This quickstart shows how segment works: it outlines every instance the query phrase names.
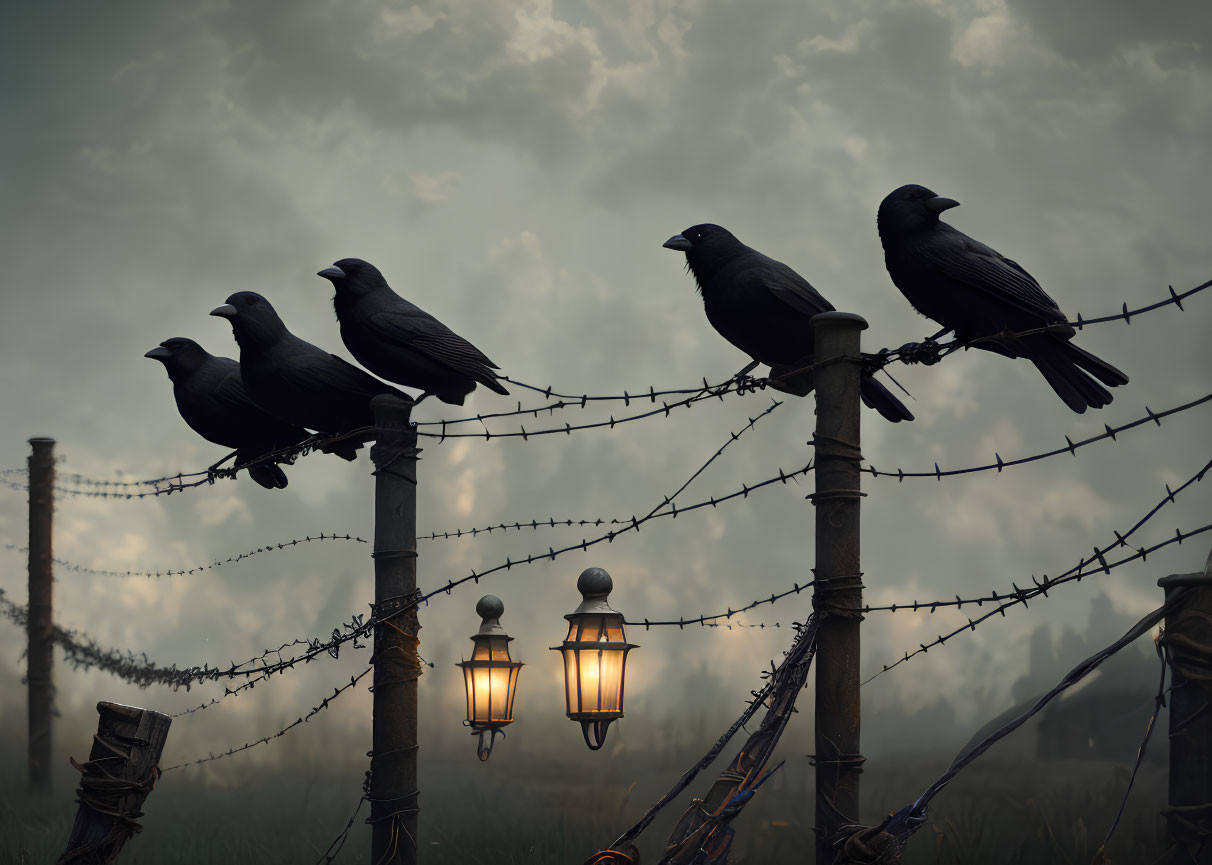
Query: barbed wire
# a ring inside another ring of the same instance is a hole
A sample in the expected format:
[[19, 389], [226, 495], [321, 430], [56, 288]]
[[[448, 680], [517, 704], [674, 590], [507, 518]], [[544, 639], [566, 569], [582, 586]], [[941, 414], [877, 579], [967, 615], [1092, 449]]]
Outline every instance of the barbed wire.
[[[814, 657], [820, 620], [814, 613], [805, 623], [792, 622], [795, 636], [790, 647], [783, 652], [784, 660], [777, 665], [772, 661], [769, 668], [760, 674], [765, 683], [760, 689], [751, 691], [745, 710], [702, 757], [681, 776], [676, 783], [627, 830], [602, 850], [587, 859], [586, 865], [634, 861], [625, 850], [652, 822], [660, 811], [684, 791], [699, 773], [713, 763], [736, 733], [751, 721], [761, 707], [768, 707], [767, 715], [758, 731], [750, 736], [738, 757], [720, 777], [720, 781], [740, 782], [745, 790], [752, 791], [770, 774], [761, 772], [794, 709], [795, 696], [804, 686], [809, 668]], [[734, 816], [748, 796], [741, 795], [725, 799], [725, 805], [736, 805], [734, 811], [722, 807], [711, 819], [726, 821]]]
[[[1119, 547], [1140, 550], [1127, 544], [1127, 539], [1147, 523], [1167, 504], [1175, 504], [1178, 496], [1192, 485], [1200, 482], [1212, 467], [1211, 460], [1175, 490], [1165, 483], [1166, 495], [1143, 516], [1124, 534], [1112, 530], [1117, 540], [1101, 550], [1097, 547], [1093, 548], [1093, 558], [1080, 560], [1078, 565], [1065, 574], [1070, 574], [1082, 571], [1097, 560], [1099, 566], [1095, 572], [1106, 572], [1104, 558], [1106, 553]], [[934, 613], [937, 609], [952, 607], [961, 608], [965, 605], [975, 604], [979, 607], [985, 603], [999, 603], [1018, 596], [1024, 591], [1050, 588], [1056, 582], [1045, 575], [1042, 581], [1036, 581], [1032, 574], [1033, 586], [1021, 590], [1016, 584], [1013, 591], [999, 594], [994, 590], [987, 596], [929, 601], [863, 607], [861, 612], [900, 611], [923, 611]], [[1091, 574], [1081, 573], [1075, 578], [1080, 579]]]
[[[1020, 458], [1005, 460], [995, 451], [995, 462], [958, 469], [942, 470], [936, 462], [933, 471], [907, 471], [899, 468], [894, 471], [881, 470], [872, 465], [860, 467], [860, 471], [876, 477], [891, 477], [901, 481], [907, 478], [933, 478], [940, 480], [945, 477], [991, 471], [1001, 472], [1006, 468], [1038, 461], [1066, 453], [1076, 454], [1078, 449], [1106, 439], [1116, 440], [1120, 433], [1152, 422], [1160, 428], [1162, 419], [1190, 410], [1212, 401], [1212, 393], [1175, 407], [1156, 413], [1146, 406], [1145, 416], [1114, 428], [1105, 424], [1105, 432], [1076, 442], [1066, 435], [1066, 446]], [[480, 527], [451, 529], [419, 536], [417, 540], [436, 540], [459, 539], [497, 532], [519, 531], [526, 529], [599, 526], [606, 525], [629, 525], [632, 520], [625, 518], [557, 518], [551, 516], [544, 519], [532, 519], [528, 521], [503, 522]]]
[[659, 415], [669, 416], [674, 409], [684, 407], [691, 408], [694, 403], [713, 398], [723, 399], [729, 393], [743, 393], [765, 388], [765, 384], [757, 384], [758, 380], [733, 378], [722, 385], [716, 386], [709, 385], [704, 378], [704, 385], [690, 396], [673, 402], [662, 401], [660, 408], [618, 418], [611, 415], [608, 420], [573, 425], [567, 422], [561, 427], [550, 427], [527, 431], [522, 424], [518, 432], [493, 432], [485, 426], [484, 432], [464, 433], [446, 431], [447, 421], [438, 421], [442, 428], [442, 432], [430, 432], [418, 431], [418, 436], [437, 439], [439, 443], [449, 438], [475, 438], [479, 439], [520, 438], [527, 440], [531, 437], [558, 434], [565, 434], [592, 429], [611, 428], [626, 423], [645, 419]]
[[874, 477], [893, 477], [901, 481], [907, 478], [933, 478], [940, 480], [944, 477], [995, 470], [999, 473], [1005, 468], [1041, 460], [1066, 453], [1074, 454], [1078, 449], [1108, 438], [1114, 440], [1119, 433], [1153, 422], [1160, 428], [1162, 419], [1194, 408], [1212, 401], [1212, 393], [1184, 404], [1161, 412], [1154, 412], [1146, 406], [1146, 416], [1117, 427], [1105, 425], [1105, 432], [1077, 442], [1065, 435], [1066, 446], [1020, 458], [1005, 461], [995, 451], [995, 462], [959, 469], [941, 470], [936, 461], [933, 471], [905, 471], [899, 468], [895, 471], [878, 470], [873, 466], [859, 467], [861, 472], [869, 473]]
[[927, 787], [915, 801], [891, 814], [875, 827], [844, 825], [830, 842], [836, 849], [854, 844], [871, 855], [863, 861], [885, 861], [883, 855], [876, 852], [889, 846], [898, 850], [917, 829], [924, 824], [929, 803], [961, 771], [990, 749], [996, 742], [1014, 732], [1055, 698], [1078, 683], [1107, 659], [1151, 630], [1174, 608], [1180, 597], [1187, 595], [1188, 589], [1171, 594], [1163, 605], [1144, 617], [1117, 640], [1084, 660], [1068, 672], [1056, 686], [1035, 700], [1029, 708], [998, 728], [972, 747], [965, 747], [946, 771]]
[[[691, 618], [680, 617], [676, 619], [654, 620], [646, 618], [639, 620], [624, 619], [624, 624], [636, 627], [642, 626], [647, 630], [653, 627], [676, 626], [680, 629], [696, 625], [711, 627], [720, 627], [719, 619], [728, 619], [762, 605], [773, 604], [791, 595], [799, 594], [815, 585], [815, 581], [810, 581], [803, 584], [795, 583], [792, 588], [777, 593], [773, 593], [767, 598], [760, 598], [736, 609], [728, 608], [726, 612], [713, 614], [704, 614]], [[751, 625], [737, 625], [737, 623], [729, 623], [735, 626], [764, 628], [769, 627], [763, 624]], [[772, 627], [779, 627], [777, 623]]]
[[[1075, 568], [1060, 577], [1049, 579], [1046, 574], [1041, 582], [1032, 577], [1033, 586], [1021, 588], [1014, 584], [1014, 591], [999, 593], [993, 590], [989, 596], [940, 600], [881, 605], [864, 605], [860, 611], [865, 614], [876, 612], [935, 612], [939, 609], [954, 608], [959, 609], [967, 605], [981, 606], [986, 603], [1023, 603], [1039, 595], [1044, 595], [1056, 584], [1069, 581], [1063, 578], [1068, 575], [1077, 580], [1090, 575], [1081, 572], [1083, 568], [1096, 561], [1100, 564], [1099, 571], [1108, 571], [1123, 562], [1109, 563], [1105, 561], [1106, 553], [1120, 546], [1132, 549], [1126, 541], [1167, 504], [1175, 503], [1176, 497], [1192, 485], [1201, 481], [1212, 465], [1210, 460], [1192, 477], [1175, 489], [1166, 484], [1166, 496], [1125, 533], [1114, 532], [1118, 540], [1101, 550], [1095, 547], [1094, 558], [1084, 560]], [[641, 619], [625, 619], [624, 624], [636, 627], [679, 626], [708, 625], [721, 619], [727, 619], [762, 605], [773, 604], [784, 598], [815, 586], [815, 580], [803, 584], [795, 583], [791, 588], [751, 602], [741, 607], [710, 615], [702, 614], [697, 617], [659, 620]], [[1141, 550], [1137, 550], [1138, 556], [1142, 557]]]
[[[363, 538], [349, 534], [328, 534], [322, 533], [317, 536], [307, 536], [286, 541], [266, 544], [262, 547], [222, 559], [218, 559], [208, 564], [201, 564], [188, 569], [120, 570], [94, 568], [59, 558], [52, 558], [52, 563], [59, 569], [68, 572], [110, 577], [138, 577], [155, 578], [190, 575], [219, 568], [226, 564], [234, 564], [263, 553], [279, 551], [312, 542], [337, 541], [350, 541], [365, 544], [370, 543]], [[4, 549], [19, 552], [28, 552], [28, 547], [5, 542]]]
[[[111, 673], [141, 688], [154, 684], [166, 685], [175, 688], [185, 686], [188, 690], [189, 682], [181, 680], [174, 668], [162, 668], [153, 663], [145, 653], [136, 654], [128, 650], [106, 649], [88, 636], [56, 624], [52, 626], [51, 641], [63, 650], [67, 661], [75, 669], [90, 669], [95, 667]], [[9, 600], [4, 589], [0, 588], [0, 614], [22, 628], [28, 624], [28, 608]]]
[[291, 730], [305, 723], [325, 709], [342, 693], [352, 688], [364, 677], [374, 669], [373, 665], [368, 667], [355, 676], [351, 676], [349, 682], [339, 687], [335, 688], [333, 694], [327, 697], [307, 713], [277, 732], [217, 754], [212, 752], [205, 757], [171, 766], [161, 771], [167, 772], [217, 760], [237, 754], [285, 735]]
[[473, 571], [468, 575], [424, 594], [418, 591], [399, 608], [387, 616], [378, 617], [372, 604], [370, 620], [364, 620], [360, 614], [343, 625], [344, 632], [334, 629], [330, 640], [324, 643], [307, 640], [308, 650], [300, 656], [281, 659], [280, 650], [303, 643], [299, 640], [281, 645], [277, 662], [243, 671], [239, 668], [262, 662], [273, 652], [269, 651], [241, 665], [234, 665], [227, 671], [203, 671], [212, 679], [215, 672], [222, 676], [253, 675], [265, 678], [301, 662], [306, 663], [323, 651], [334, 655], [342, 644], [366, 636], [376, 626], [417, 607], [442, 594], [448, 594], [458, 586], [514, 567], [555, 558], [573, 550], [584, 550], [603, 541], [612, 542], [615, 537], [629, 531], [638, 531], [641, 525], [660, 516], [672, 516], [747, 494], [758, 488], [780, 480], [784, 483], [811, 470], [811, 464], [800, 472], [786, 473], [781, 470], [778, 476], [722, 498], [714, 498], [677, 510], [675, 499], [732, 444], [783, 403], [773, 400], [771, 405], [748, 421], [742, 428], [729, 434], [729, 438], [676, 490], [642, 517], [633, 517], [631, 522], [617, 531], [610, 531], [592, 540], [586, 539], [558, 550], [549, 547], [548, 552], [515, 561], [509, 558], [502, 564], [483, 572]]
[[[234, 451], [207, 469], [133, 481], [120, 481], [93, 478], [78, 474], [67, 475], [77, 486], [53, 485], [56, 493], [68, 496], [126, 500], [141, 500], [213, 484], [220, 479], [235, 478], [239, 471], [245, 470], [267, 463], [293, 464], [298, 458], [317, 450], [327, 451], [337, 444], [353, 439], [364, 439], [375, 431], [373, 426], [366, 426], [333, 436], [313, 435], [296, 444], [269, 452], [247, 462], [228, 467], [222, 465], [236, 456]], [[28, 483], [22, 484], [0, 478], [0, 483], [15, 489], [28, 490]], [[120, 490], [149, 486], [151, 490], [139, 492], [121, 492]]]
[[622, 401], [626, 407], [633, 401], [649, 400], [653, 405], [658, 397], [700, 394], [709, 390], [714, 391], [742, 381], [742, 377], [734, 376], [723, 382], [712, 385], [704, 378], [701, 385], [658, 390], [651, 384], [648, 389], [631, 393], [625, 389], [621, 395], [557, 394], [551, 386], [544, 387], [528, 384], [502, 375], [500, 380], [541, 394], [548, 399], [555, 397], [556, 401], [541, 406], [525, 407], [519, 401], [515, 410], [479, 414], [468, 417], [417, 422], [415, 426], [448, 426], [516, 416], [531, 416], [538, 418], [541, 413], [553, 414], [558, 410], [569, 408], [585, 409], [592, 403], [607, 401]]
[[[612, 531], [592, 541], [586, 539], [563, 550], [550, 550], [545, 554], [516, 561], [507, 558], [505, 563], [485, 572], [472, 574], [423, 595], [418, 592], [390, 615], [379, 618], [372, 603], [370, 619], [359, 613], [339, 628], [334, 628], [330, 639], [322, 642], [318, 639], [293, 639], [239, 664], [232, 662], [228, 668], [213, 667], [208, 664], [180, 669], [175, 665], [165, 668], [152, 663], [143, 655], [143, 661], [137, 663], [134, 654], [102, 649], [88, 638], [64, 639], [63, 646], [84, 648], [82, 655], [93, 666], [98, 666], [137, 684], [142, 682], [163, 684], [175, 688], [227, 678], [246, 677], [247, 681], [235, 688], [226, 688], [224, 694], [206, 703], [178, 714], [189, 714], [211, 706], [228, 696], [250, 688], [274, 675], [310, 662], [325, 653], [336, 658], [342, 645], [353, 641], [355, 649], [362, 647], [358, 640], [370, 634], [375, 626], [413, 609], [440, 594], [449, 594], [454, 587], [498, 571], [551, 558], [574, 549], [583, 549], [627, 531], [636, 531], [645, 522], [660, 515], [677, 515], [674, 499], [744, 433], [782, 404], [773, 400], [770, 406], [729, 437], [672, 495], [668, 495], [643, 518], [633, 518], [632, 523], [616, 532]], [[284, 650], [303, 645], [308, 647], [303, 653], [283, 657]], [[784, 473], [768, 482], [792, 480], [798, 473]], [[681, 511], [723, 501], [715, 497]], [[757, 487], [745, 487], [745, 495]], [[266, 660], [272, 656], [277, 656], [271, 664]], [[727, 498], [743, 494], [738, 492]]]
[[[1149, 553], [1211, 530], [1212, 523], [1185, 533], [1176, 528], [1174, 536], [1151, 547], [1134, 548], [1127, 544], [1127, 539], [1150, 520], [1167, 503], [1172, 503], [1177, 494], [1202, 478], [1212, 463], [1207, 463], [1196, 475], [1172, 492], [1167, 484], [1167, 496], [1135, 524], [1129, 531], [1122, 534], [1113, 530], [1117, 541], [1102, 548], [1095, 547], [1092, 555], [1080, 559], [1078, 564], [1052, 579], [1045, 575], [1042, 580], [1032, 579], [1032, 586], [1020, 587], [1013, 583], [1013, 591], [985, 598], [933, 602], [929, 605], [918, 605], [916, 609], [937, 608], [989, 602], [997, 604], [995, 608], [975, 619], [969, 618], [966, 624], [919, 647], [891, 664], [883, 665], [882, 670], [868, 678], [864, 685], [888, 671], [966, 631], [974, 631], [976, 626], [999, 614], [1004, 617], [1006, 610], [1040, 596], [1045, 596], [1054, 587], [1100, 573], [1108, 573], [1113, 569], [1138, 559], [1145, 560]], [[1133, 554], [1114, 562], [1107, 562], [1106, 554], [1119, 547], [1136, 550]], [[914, 605], [901, 604], [882, 607], [865, 607], [864, 612], [914, 609]]]
[[1007, 338], [1016, 338], [1048, 332], [1065, 332], [1069, 327], [1080, 331], [1087, 326], [1121, 320], [1130, 325], [1133, 317], [1171, 305], [1177, 306], [1180, 311], [1185, 311], [1182, 300], [1212, 287], [1212, 280], [1181, 293], [1176, 293], [1172, 285], [1168, 287], [1169, 296], [1163, 300], [1130, 311], [1124, 302], [1121, 312], [1092, 318], [1085, 318], [1079, 313], [1074, 320], [1057, 323], [1021, 331], [1006, 331], [1002, 333], [978, 337], [965, 341], [956, 339], [946, 343], [939, 343], [932, 339], [925, 340], [920, 343], [909, 343], [897, 349], [883, 349], [877, 354], [867, 356], [869, 369], [878, 369], [892, 362], [917, 363], [932, 365], [954, 352], [984, 342]]

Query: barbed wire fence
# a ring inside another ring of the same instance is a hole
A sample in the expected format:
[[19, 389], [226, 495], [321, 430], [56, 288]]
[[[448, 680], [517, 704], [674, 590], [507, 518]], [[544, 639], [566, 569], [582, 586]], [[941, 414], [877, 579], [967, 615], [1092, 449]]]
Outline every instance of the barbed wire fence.
[[[243, 678], [242, 683], [205, 703], [178, 713], [175, 717], [205, 709], [272, 676], [327, 655], [336, 659], [343, 644], [362, 649], [374, 628], [467, 583], [517, 567], [552, 560], [565, 553], [608, 542], [627, 532], [638, 532], [641, 526], [654, 519], [677, 516], [738, 499], [777, 483], [785, 485], [813, 471], [813, 462], [791, 473], [779, 468], [777, 474], [722, 496], [715, 496], [678, 508], [675, 500], [741, 435], [782, 404], [774, 402], [735, 433], [679, 487], [641, 517], [548, 518], [499, 523], [477, 528], [434, 531], [417, 539], [434, 541], [477, 537], [498, 532], [579, 527], [611, 527], [593, 539], [583, 538], [580, 542], [514, 560], [507, 558], [503, 564], [453, 580], [426, 593], [418, 592], [390, 615], [379, 615], [373, 608], [369, 616], [356, 615], [333, 630], [329, 639], [295, 638], [246, 661], [219, 668], [206, 664], [184, 668], [157, 666], [144, 654], [103, 648], [85, 634], [56, 627], [54, 638], [73, 666], [102, 669], [142, 687], [154, 685], [188, 689], [194, 684]], [[670, 417], [675, 409], [692, 407], [697, 402], [764, 390], [779, 377], [753, 378], [741, 375], [712, 386], [704, 379], [701, 386], [658, 390], [650, 385], [645, 392], [599, 395], [567, 394], [509, 379], [512, 384], [540, 394], [548, 401], [544, 405], [524, 407], [519, 400], [516, 410], [415, 424], [417, 435], [442, 442], [449, 438], [519, 439], [602, 429], [654, 417]], [[1113, 531], [1116, 541], [1079, 560], [1078, 565], [1053, 578], [1031, 579], [1031, 585], [985, 596], [862, 607], [863, 613], [960, 609], [972, 604], [980, 607], [986, 603], [996, 605], [989, 612], [942, 636], [884, 667], [878, 676], [935, 646], [940, 645], [996, 615], [1040, 597], [1047, 597], [1051, 588], [1110, 571], [1172, 544], [1176, 544], [1212, 529], [1210, 524], [1185, 532], [1176, 528], [1174, 537], [1148, 547], [1132, 547], [1126, 540], [1186, 489], [1201, 480], [1212, 463], [1208, 463], [1176, 490], [1166, 485], [1166, 497], [1124, 534]], [[268, 461], [289, 462], [349, 439], [372, 439], [375, 428], [363, 428], [335, 437], [314, 436], [293, 447], [267, 454], [246, 464], [223, 468], [231, 456], [208, 469], [142, 480], [103, 480], [79, 474], [60, 475], [54, 492], [70, 496], [132, 500], [166, 495], [213, 484], [221, 479], [234, 477], [237, 472]], [[935, 462], [932, 471], [881, 470], [871, 465], [859, 467], [874, 478], [933, 478], [937, 481], [954, 476], [1005, 469], [1069, 453], [1102, 440], [1117, 440], [1118, 434], [1152, 423], [1159, 428], [1163, 419], [1194, 409], [1212, 400], [1212, 394], [1157, 413], [1146, 405], [1144, 417], [1116, 427], [1106, 425], [1104, 433], [1075, 442], [1066, 435], [1066, 446], [1006, 461], [996, 452], [992, 463], [957, 469], [943, 469]], [[232, 564], [262, 553], [281, 550], [315, 541], [342, 540], [366, 544], [365, 540], [355, 535], [323, 534], [268, 544], [250, 551], [189, 568], [130, 570], [95, 568], [57, 559], [53, 562], [60, 570], [97, 576], [153, 577], [188, 575]], [[595, 404], [610, 402], [657, 404], [661, 406], [602, 420], [527, 430], [523, 423], [517, 430], [491, 430], [486, 422], [509, 418], [553, 416], [559, 411], [574, 408], [583, 410]], [[791, 588], [718, 613], [660, 619], [650, 618], [627, 620], [626, 624], [648, 628], [696, 625], [706, 627], [781, 627], [776, 624], [734, 622], [733, 617], [764, 605], [772, 605], [815, 585], [814, 580], [803, 583], [793, 582]], [[981, 340], [935, 344], [928, 340], [875, 355], [865, 355], [860, 359], [869, 374], [893, 362], [932, 364]], [[166, 772], [230, 756], [279, 738], [314, 717], [361, 680], [374, 667], [367, 667], [298, 719], [277, 732], [242, 745], [170, 767]], [[1068, 325], [1080, 330], [1086, 326], [1115, 321], [1131, 324], [1132, 318], [1172, 304], [1182, 311], [1182, 301], [1211, 286], [1212, 281], [1180, 294], [1170, 286], [1168, 299], [1129, 311], [1125, 303], [1120, 313], [1086, 320], [1080, 314]], [[707, 815], [682, 840], [710, 836], [734, 814], [767, 776], [760, 771], [735, 791], [741, 799], [729, 799], [715, 816]], [[9, 600], [0, 587], [0, 614], [21, 626], [28, 622], [28, 610]], [[0, 470], [0, 484], [19, 490], [29, 490], [28, 471], [20, 468]], [[1044, 703], [1071, 685], [1125, 644], [1123, 640], [1083, 664], [1084, 672], [1046, 697]], [[753, 693], [747, 717], [771, 699], [771, 690], [779, 667], [764, 675], [770, 677], [765, 687]], [[322, 859], [331, 863], [357, 817], [357, 811]], [[946, 777], [930, 787], [927, 795], [915, 802], [913, 814], [924, 813], [925, 804], [950, 778]], [[788, 376], [851, 358], [838, 356], [783, 374]], [[1110, 563], [1105, 555], [1120, 547], [1133, 550], [1132, 554]], [[746, 718], [745, 714], [714, 747], [715, 756]], [[481, 425], [482, 432], [458, 432], [457, 427], [473, 423]], [[806, 633], [804, 625], [792, 623], [799, 641]], [[682, 777], [686, 784], [710, 759]], [[1150, 629], [1171, 605], [1156, 610]], [[1053, 329], [1042, 328], [1015, 334], [1021, 336]], [[895, 823], [895, 816], [880, 826], [880, 832]], [[632, 839], [625, 834], [615, 846]], [[7, 549], [21, 551], [15, 544], [6, 544]], [[966, 765], [952, 766], [956, 773]], [[357, 809], [366, 801], [365, 791]], [[794, 641], [789, 658], [799, 643]], [[302, 652], [290, 651], [306, 645]]]

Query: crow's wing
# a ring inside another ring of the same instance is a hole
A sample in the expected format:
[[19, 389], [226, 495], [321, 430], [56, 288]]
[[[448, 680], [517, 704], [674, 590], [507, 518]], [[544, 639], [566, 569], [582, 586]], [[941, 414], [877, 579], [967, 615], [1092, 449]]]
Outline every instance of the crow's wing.
[[756, 257], [753, 266], [745, 269], [739, 276], [743, 280], [759, 280], [778, 299], [800, 313], [809, 317], [835, 309], [811, 284], [791, 268], [783, 263], [756, 252]]
[[335, 391], [345, 395], [363, 397], [368, 400], [378, 394], [404, 395], [399, 391], [335, 355], [330, 354], [317, 347], [306, 344], [310, 351], [293, 351], [280, 357], [274, 365], [275, 372], [282, 382], [302, 395], [329, 396]]
[[982, 292], [991, 298], [1046, 321], [1064, 320], [1064, 316], [1056, 303], [1041, 287], [1035, 279], [1014, 261], [1006, 258], [995, 250], [944, 223], [940, 223], [937, 229], [928, 233], [925, 239], [916, 246], [916, 250], [924, 259], [941, 269], [944, 275]]
[[243, 385], [238, 363], [228, 358], [215, 358], [212, 386], [208, 389], [207, 394], [215, 409], [238, 417], [243, 415], [262, 416], [267, 420], [282, 424], [263, 410], [251, 399]]
[[458, 371], [474, 378], [488, 377], [495, 380], [490, 370], [497, 369], [496, 365], [472, 344], [452, 331], [438, 320], [409, 302], [400, 299], [389, 308], [375, 312], [366, 318], [366, 322], [371, 332], [376, 336], [387, 341], [405, 345], [422, 352]]

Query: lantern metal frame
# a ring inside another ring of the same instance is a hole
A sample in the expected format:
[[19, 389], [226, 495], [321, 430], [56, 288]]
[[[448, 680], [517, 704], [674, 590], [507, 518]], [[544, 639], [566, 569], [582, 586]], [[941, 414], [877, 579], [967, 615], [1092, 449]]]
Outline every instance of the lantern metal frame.
[[[511, 659], [507, 644], [514, 639], [505, 632], [498, 621], [505, 608], [500, 599], [492, 595], [486, 595], [477, 603], [476, 612], [483, 618], [479, 631], [470, 638], [474, 643], [473, 658], [463, 660], [455, 665], [463, 670], [467, 704], [467, 718], [463, 723], [471, 728], [472, 735], [478, 735], [477, 756], [482, 763], [488, 760], [497, 735], [506, 736], [502, 728], [513, 722], [513, 709], [520, 668], [525, 664]], [[492, 688], [493, 669], [507, 669], [504, 710], [497, 718], [491, 715], [496, 704]], [[488, 671], [489, 694], [483, 702], [490, 715], [486, 718], [479, 718], [476, 713], [479, 700], [476, 690], [476, 671]], [[493, 658], [497, 654], [504, 654], [503, 658]]]
[[[622, 614], [609, 606], [607, 598], [614, 585], [610, 575], [601, 568], [589, 568], [579, 576], [577, 586], [583, 597], [582, 603], [571, 613], [563, 616], [569, 623], [568, 638], [559, 646], [550, 649], [560, 651], [563, 659], [566, 714], [569, 719], [580, 723], [585, 741], [590, 750], [597, 751], [603, 747], [609, 725], [624, 714], [626, 665], [628, 653], [639, 645], [627, 642]], [[618, 669], [617, 699], [610, 695], [614, 709], [584, 710], [582, 664], [583, 654], [596, 652], [599, 671], [595, 705], [601, 707], [603, 703], [601, 675], [602, 657], [606, 652], [619, 654]], [[608, 639], [609, 632], [618, 630], [618, 639]], [[575, 700], [569, 684], [575, 679]], [[596, 634], [596, 639], [584, 639], [589, 634]]]

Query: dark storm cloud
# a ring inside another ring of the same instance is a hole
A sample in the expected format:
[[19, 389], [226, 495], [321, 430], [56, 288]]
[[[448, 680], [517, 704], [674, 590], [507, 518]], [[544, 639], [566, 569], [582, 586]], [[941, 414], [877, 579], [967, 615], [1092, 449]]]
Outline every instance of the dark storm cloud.
[[1079, 62], [1106, 60], [1125, 49], [1141, 45], [1151, 45], [1163, 49], [1170, 59], [1169, 65], [1193, 61], [1207, 65], [1212, 61], [1207, 52], [1207, 39], [1212, 30], [1212, 8], [1199, 0], [1175, 0], [1154, 6], [1123, 0], [1080, 0], [1064, 3], [1051, 3], [1046, 0], [1007, 0], [1007, 6], [1030, 23], [1036, 35], [1068, 57]]
[[[204, 314], [238, 287], [265, 293], [301, 337], [341, 353], [327, 286], [313, 273], [345, 255], [373, 260], [401, 293], [480, 346], [513, 377], [578, 393], [725, 378], [746, 361], [704, 322], [691, 280], [660, 242], [691, 223], [718, 220], [804, 274], [837, 305], [869, 317], [865, 348], [899, 344], [935, 329], [907, 307], [884, 272], [874, 221], [877, 202], [900, 183], [920, 182], [963, 202], [951, 222], [1025, 264], [1067, 313], [1104, 314], [1208, 279], [1209, 75], [1187, 45], [1205, 13], [1145, 16], [1124, 4], [1087, 13], [1103, 29], [1086, 34], [1056, 4], [556, 2], [450, 3], [128, 5], [13, 8], [0, 39], [6, 89], [3, 192], [3, 467], [21, 463], [29, 434], [58, 435], [68, 471], [157, 473], [206, 466], [221, 456], [176, 418], [163, 374], [140, 355], [167, 336], [192, 336], [213, 353], [236, 354], [226, 327]], [[941, 483], [864, 483], [864, 570], [873, 602], [987, 591], [1070, 565], [1083, 550], [1106, 543], [1202, 463], [1202, 421], [1191, 415], [1039, 466]], [[557, 641], [580, 568], [600, 564], [616, 576], [616, 607], [638, 617], [707, 613], [803, 582], [811, 565], [811, 480], [649, 527], [612, 543], [483, 582], [503, 599], [524, 672], [529, 722], [563, 724], [547, 646]], [[1208, 300], [1081, 334], [1082, 344], [1132, 373], [1105, 417], [1074, 418], [1026, 366], [968, 351], [934, 368], [897, 371], [913, 394], [914, 424], [864, 424], [864, 451], [878, 467], [962, 466], [1054, 447], [1206, 392]], [[653, 507], [768, 401], [764, 393], [607, 431], [543, 439], [425, 443], [418, 524], [425, 531], [541, 517], [626, 517]], [[185, 583], [64, 581], [59, 621], [170, 663], [222, 662], [299, 635], [322, 635], [368, 601], [369, 562], [362, 546], [277, 553]], [[369, 529], [370, 466], [318, 457], [291, 466], [289, 489], [269, 493], [242, 479], [151, 503], [60, 502], [58, 553], [100, 567], [180, 566], [309, 532]], [[733, 708], [787, 632], [653, 632], [639, 634], [628, 732], [661, 724], [688, 686], [681, 669], [705, 669]], [[940, 681], [987, 682], [1005, 698], [1025, 662], [1012, 648], [1041, 622], [1087, 621], [1087, 582], [873, 683], [871, 700], [937, 699]], [[687, 502], [806, 464], [813, 406], [799, 399], [776, 411], [695, 483]], [[475, 626], [471, 586], [423, 610], [427, 730], [458, 729], [456, 659]], [[324, 695], [337, 669], [314, 666], [301, 683], [284, 680], [196, 721], [182, 746], [219, 747]], [[422, 546], [421, 581], [433, 584], [584, 537], [578, 529]], [[863, 661], [874, 669], [943, 628], [943, 614], [867, 619]], [[104, 677], [62, 673], [64, 717], [91, 717], [90, 701], [120, 698], [177, 708], [183, 697], [123, 689]], [[1152, 580], [1166, 570], [1192, 570], [1190, 544], [1119, 577], [1101, 580], [1119, 607], [1138, 612], [1158, 599]], [[1211, 494], [1199, 485], [1155, 536], [1197, 524]], [[21, 541], [24, 503], [16, 492], [0, 502], [3, 540]], [[334, 722], [361, 754], [362, 704]], [[534, 400], [475, 392], [465, 414]], [[798, 620], [809, 605], [799, 597], [751, 621]], [[19, 658], [20, 634], [0, 634], [5, 658]], [[452, 416], [428, 400], [419, 419]], [[526, 418], [527, 429], [563, 419]]]

